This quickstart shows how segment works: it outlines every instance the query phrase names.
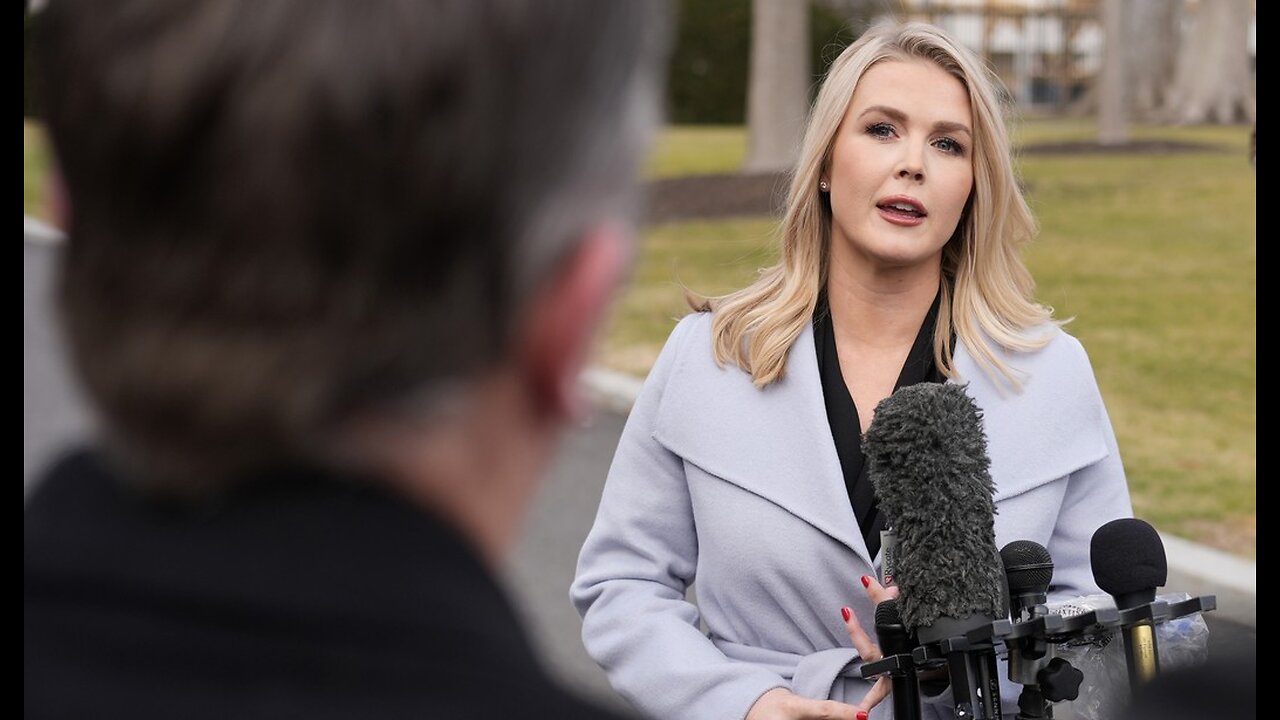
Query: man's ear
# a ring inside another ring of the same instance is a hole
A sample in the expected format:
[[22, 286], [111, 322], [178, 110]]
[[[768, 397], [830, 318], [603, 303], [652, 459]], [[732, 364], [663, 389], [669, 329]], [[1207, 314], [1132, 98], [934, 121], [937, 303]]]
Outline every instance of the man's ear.
[[559, 268], [536, 293], [527, 312], [525, 325], [520, 334], [519, 358], [539, 412], [561, 421], [570, 421], [580, 418], [585, 412], [579, 385], [581, 372], [590, 354], [595, 336], [630, 260], [632, 242], [630, 233], [619, 225], [605, 224], [596, 227], [584, 235]]
[[48, 208], [50, 213], [52, 225], [65, 233], [71, 231], [71, 203], [60, 168], [55, 157], [52, 161], [46, 179], [46, 189], [48, 200]]

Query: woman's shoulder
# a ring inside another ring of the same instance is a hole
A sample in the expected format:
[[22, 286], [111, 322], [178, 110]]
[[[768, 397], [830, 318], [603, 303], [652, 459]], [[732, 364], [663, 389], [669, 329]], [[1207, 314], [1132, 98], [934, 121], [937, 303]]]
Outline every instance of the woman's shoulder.
[[714, 364], [712, 349], [713, 335], [713, 313], [709, 311], [693, 311], [679, 319], [669, 335], [655, 364], [655, 368], [664, 365], [675, 365], [686, 366], [692, 363], [697, 364], [701, 361]]
[[753, 401], [751, 378], [733, 365], [719, 365], [713, 353], [713, 314], [708, 312], [692, 312], [677, 322], [643, 383], [628, 420], [648, 428], [661, 443], [681, 454], [690, 453], [689, 440], [705, 437], [707, 428], [723, 426], [727, 419], [741, 414], [742, 406]]
[[1021, 385], [1016, 389], [984, 372], [967, 352], [962, 357], [958, 347], [956, 361], [970, 395], [982, 410], [994, 475], [998, 475], [998, 497], [1009, 497], [1053, 479], [1064, 477], [1109, 455], [1111, 432], [1105, 406], [1087, 354], [1081, 342], [1056, 324], [1046, 324], [1027, 337], [1041, 344], [1029, 350], [999, 350], [999, 358], [1013, 369]]
[[1070, 419], [1074, 422], [1095, 422], [1104, 416], [1103, 402], [1091, 362], [1082, 342], [1055, 323], [1047, 323], [1026, 331], [1027, 349], [1011, 349], [991, 344], [992, 351], [1011, 369], [1018, 381], [1016, 387], [998, 374], [987, 369], [962, 344], [957, 346], [955, 361], [960, 380], [968, 385], [970, 394], [986, 412], [1009, 412], [1034, 425], [1059, 425], [1058, 421], [1049, 418]]
[[957, 369], [962, 381], [968, 384], [970, 394], [990, 413], [998, 408], [1012, 412], [1028, 422], [1034, 419], [1036, 425], [1058, 425], [1057, 420], [1050, 422], [1047, 417], [1072, 418], [1074, 422], [1095, 422], [1104, 415], [1103, 402], [1091, 362], [1082, 343], [1056, 323], [1047, 323], [1025, 332], [1028, 349], [1009, 349], [992, 345], [993, 352], [1010, 368], [1019, 381], [1016, 388], [996, 373], [987, 371], [963, 346], [958, 346], [955, 359]]
[[690, 312], [679, 319], [671, 334], [669, 339], [691, 335], [701, 335], [709, 339], [711, 335], [714, 313], [708, 310], [700, 311], [695, 310]]
[[674, 378], [686, 373], [703, 359], [714, 364], [711, 352], [711, 313], [694, 311], [677, 320], [645, 378], [645, 386], [666, 386]]
[[1027, 330], [1027, 337], [1035, 341], [1043, 342], [1043, 345], [1035, 349], [1015, 353], [1014, 361], [1021, 359], [1027, 362], [1060, 371], [1071, 370], [1092, 373], [1089, 357], [1081, 341], [1064, 329], [1058, 322], [1047, 322]]
[[[1016, 343], [1000, 344], [984, 333], [980, 339], [994, 355], [1014, 372], [1023, 385], [1034, 383], [1039, 378], [1058, 385], [1071, 378], [1088, 379], [1092, 385], [1093, 371], [1089, 356], [1082, 343], [1056, 322], [1045, 322], [1021, 331]], [[982, 373], [971, 349], [960, 343], [957, 347], [957, 368], [964, 377]]]

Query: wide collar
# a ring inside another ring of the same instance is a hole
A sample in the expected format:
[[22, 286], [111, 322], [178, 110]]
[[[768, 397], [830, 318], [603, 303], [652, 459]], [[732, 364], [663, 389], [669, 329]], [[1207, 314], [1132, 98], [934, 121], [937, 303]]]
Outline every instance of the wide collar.
[[[870, 565], [872, 561], [849, 502], [824, 405], [811, 324], [806, 323], [789, 351], [783, 379], [758, 390], [745, 372], [734, 366], [718, 367], [710, 354], [710, 315], [692, 319], [700, 325], [682, 352], [664, 390], [654, 432], [655, 439], [688, 462], [773, 503], [851, 549]], [[1101, 401], [1088, 401], [1097, 394], [1086, 359], [1081, 367], [1065, 344], [1067, 338], [1055, 329], [1057, 336], [1046, 349], [1009, 358], [1029, 376], [1020, 394], [997, 384], [983, 372], [961, 343], [956, 344], [955, 361], [968, 393], [983, 412], [997, 501], [1018, 494], [1103, 458], [1107, 452]], [[1076, 392], [1086, 380], [1093, 394]]]

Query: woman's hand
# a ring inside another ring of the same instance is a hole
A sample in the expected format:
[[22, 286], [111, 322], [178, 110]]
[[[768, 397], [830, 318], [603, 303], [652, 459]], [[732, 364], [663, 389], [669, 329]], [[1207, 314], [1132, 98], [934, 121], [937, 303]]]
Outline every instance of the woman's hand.
[[[882, 659], [883, 655], [878, 645], [874, 642], [861, 625], [857, 617], [849, 607], [842, 607], [841, 614], [854, 647], [858, 652], [864, 663], [871, 663]], [[865, 575], [860, 579], [869, 597], [875, 605], [898, 596], [899, 590], [896, 586], [885, 588], [870, 576]], [[881, 700], [888, 689], [888, 678], [880, 677], [872, 691], [868, 693], [867, 698], [872, 698], [874, 693], [881, 691], [867, 707], [869, 709]]]
[[[849, 607], [842, 607], [841, 613], [851, 640], [864, 663], [876, 662], [884, 657], [880, 648], [871, 638], [860, 623], [855, 613]], [[889, 695], [891, 682], [888, 676], [881, 676], [859, 703], [861, 714], [858, 720], [864, 720], [867, 712]], [[885, 588], [872, 577], [865, 575], [860, 579], [870, 599], [877, 605], [885, 600], [897, 597], [900, 590], [895, 586]]]
[[[870, 598], [876, 605], [888, 599], [899, 597], [900, 589], [896, 586], [884, 587], [871, 576], [862, 576], [861, 580]], [[866, 662], [873, 662], [882, 658], [880, 650], [859, 627], [857, 629], [861, 636], [861, 640], [854, 635], [854, 629], [850, 626], [849, 631], [856, 647]], [[917, 671], [918, 681], [931, 683], [945, 690], [948, 679], [947, 668]], [[887, 677], [883, 676], [878, 679], [878, 683], [885, 683], [887, 689], [889, 681]], [[852, 624], [857, 625], [857, 620], [853, 617]], [[869, 656], [866, 652], [874, 652], [874, 656]], [[851, 626], [850, 621], [846, 619], [846, 625]], [[878, 704], [881, 698], [876, 698]]]
[[761, 696], [751, 708], [745, 720], [866, 720], [869, 707], [865, 708], [829, 700], [817, 700], [796, 695], [785, 688], [774, 688]]
[[[783, 688], [776, 688], [763, 694], [752, 707], [745, 720], [866, 720], [869, 710], [889, 695], [891, 686], [888, 677], [880, 677], [857, 706], [829, 700], [816, 700], [799, 696]], [[864, 662], [875, 662], [883, 657], [878, 646], [867, 634], [850, 608], [846, 607], [840, 610], [852, 643]], [[898, 587], [884, 588], [871, 576], [863, 576], [862, 581], [871, 600], [876, 604], [898, 595]]]

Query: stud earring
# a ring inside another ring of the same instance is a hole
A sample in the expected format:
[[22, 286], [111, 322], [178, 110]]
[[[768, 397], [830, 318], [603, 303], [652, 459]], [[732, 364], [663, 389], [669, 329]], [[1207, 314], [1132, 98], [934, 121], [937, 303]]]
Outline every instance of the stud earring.
[[826, 180], [820, 181], [819, 186], [822, 192], [829, 192], [829, 184]]

